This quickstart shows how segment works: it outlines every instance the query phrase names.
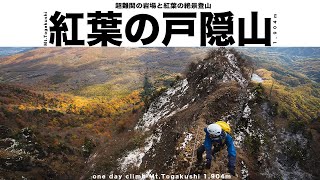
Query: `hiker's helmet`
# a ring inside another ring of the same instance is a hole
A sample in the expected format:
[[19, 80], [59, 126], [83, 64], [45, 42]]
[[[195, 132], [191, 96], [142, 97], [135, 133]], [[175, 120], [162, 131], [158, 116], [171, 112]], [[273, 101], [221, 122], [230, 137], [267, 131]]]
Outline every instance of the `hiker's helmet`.
[[219, 138], [222, 132], [222, 129], [220, 125], [216, 124], [210, 124], [207, 128], [208, 133], [209, 131], [210, 137], [211, 137], [215, 139], [215, 138]]

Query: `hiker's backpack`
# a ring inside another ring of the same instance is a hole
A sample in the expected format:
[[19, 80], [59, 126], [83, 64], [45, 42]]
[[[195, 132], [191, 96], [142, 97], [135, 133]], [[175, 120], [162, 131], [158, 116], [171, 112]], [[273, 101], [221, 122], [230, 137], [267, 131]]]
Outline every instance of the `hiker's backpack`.
[[220, 125], [223, 130], [229, 134], [231, 134], [231, 128], [229, 124], [228, 124], [224, 121], [216, 121], [218, 122], [214, 122], [219, 125]]

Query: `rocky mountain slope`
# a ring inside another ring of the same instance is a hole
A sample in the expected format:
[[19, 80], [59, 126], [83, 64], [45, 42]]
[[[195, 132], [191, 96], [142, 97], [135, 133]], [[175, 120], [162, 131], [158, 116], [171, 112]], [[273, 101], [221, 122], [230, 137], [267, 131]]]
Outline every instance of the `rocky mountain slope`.
[[[235, 144], [237, 148], [237, 176], [232, 179], [314, 179], [319, 176], [317, 169], [311, 167], [308, 163], [315, 163], [314, 158], [319, 159], [319, 155], [313, 155], [320, 150], [315, 148], [316, 141], [319, 136], [319, 132], [306, 131], [313, 134], [298, 132], [293, 133], [283, 127], [278, 126], [276, 103], [271, 101], [266, 97], [260, 84], [250, 82], [253, 70], [249, 62], [245, 60], [234, 50], [224, 49], [218, 49], [210, 52], [207, 58], [197, 63], [190, 64], [189, 71], [184, 79], [180, 81], [173, 87], [164, 92], [152, 102], [134, 129], [143, 133], [146, 137], [142, 146], [125, 153], [118, 161], [118, 170], [113, 169], [112, 173], [161, 174], [182, 174], [186, 175], [197, 173], [194, 168], [195, 156], [194, 152], [204, 139], [203, 128], [209, 124], [219, 120], [227, 121], [232, 127]], [[208, 177], [211, 173], [223, 174], [227, 172], [227, 156], [226, 151], [221, 151], [210, 170], [204, 170]]]

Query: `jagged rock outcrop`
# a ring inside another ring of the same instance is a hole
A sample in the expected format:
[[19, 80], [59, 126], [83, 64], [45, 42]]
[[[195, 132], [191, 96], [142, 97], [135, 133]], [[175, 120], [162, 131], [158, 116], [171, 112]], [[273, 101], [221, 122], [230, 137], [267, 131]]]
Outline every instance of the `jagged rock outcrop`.
[[[193, 164], [195, 160], [195, 152], [204, 140], [203, 128], [209, 124], [219, 120], [223, 120], [229, 123], [233, 130], [234, 142], [237, 148], [237, 159], [236, 172], [237, 176], [232, 179], [297, 179], [301, 178], [310, 179], [315, 178], [296, 162], [289, 159], [293, 149], [288, 149], [288, 143], [295, 143], [298, 153], [303, 150], [309, 141], [302, 136], [291, 134], [284, 129], [277, 129], [274, 118], [276, 112], [273, 104], [262, 95], [258, 85], [250, 82], [253, 70], [250, 63], [241, 57], [238, 53], [231, 49], [220, 48], [211, 51], [205, 59], [197, 63], [191, 63], [186, 78], [180, 81], [173, 87], [167, 90], [152, 102], [136, 126], [135, 130], [143, 132], [148, 136], [143, 146], [126, 153], [122, 158], [118, 159], [119, 165], [118, 171], [124, 173], [132, 172], [143, 174], [182, 174], [186, 175], [194, 173]], [[213, 173], [222, 174], [227, 173], [227, 154], [224, 149], [217, 157], [210, 170], [202, 172], [208, 175]], [[306, 150], [305, 155], [309, 156]]]
[[[121, 159], [119, 159], [121, 172], [134, 170], [134, 171], [158, 173], [182, 173], [186, 174], [189, 170], [192, 159], [193, 150], [190, 142], [197, 136], [196, 147], [202, 143], [202, 132], [205, 124], [222, 119], [228, 121], [232, 124], [236, 123], [237, 119], [242, 113], [243, 109], [243, 105], [246, 101], [246, 88], [251, 77], [251, 68], [248, 62], [243, 59], [233, 50], [221, 48], [211, 51], [207, 58], [197, 63], [192, 63], [189, 68], [186, 78], [177, 83], [175, 86], [166, 91], [151, 103], [136, 127], [136, 130], [141, 130], [152, 134], [146, 141], [145, 146], [137, 149], [128, 153]], [[199, 132], [198, 128], [202, 129]]]

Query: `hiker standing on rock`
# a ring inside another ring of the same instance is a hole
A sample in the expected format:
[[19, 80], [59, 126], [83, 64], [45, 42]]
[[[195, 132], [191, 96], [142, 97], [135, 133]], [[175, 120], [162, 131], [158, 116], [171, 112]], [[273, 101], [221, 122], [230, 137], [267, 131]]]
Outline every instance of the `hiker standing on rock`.
[[[230, 126], [225, 122], [223, 121], [219, 121], [217, 122], [209, 125], [208, 127], [204, 128], [204, 130], [206, 134], [204, 143], [197, 149], [197, 164], [201, 163], [203, 159], [202, 155], [206, 150], [206, 163], [205, 167], [209, 170], [211, 166], [212, 156], [215, 157], [216, 153], [220, 151], [225, 145], [227, 145], [228, 157], [228, 171], [231, 175], [235, 175], [236, 152], [236, 151], [232, 137], [227, 132], [231, 132]], [[212, 151], [212, 146], [214, 146], [213, 150]]]

